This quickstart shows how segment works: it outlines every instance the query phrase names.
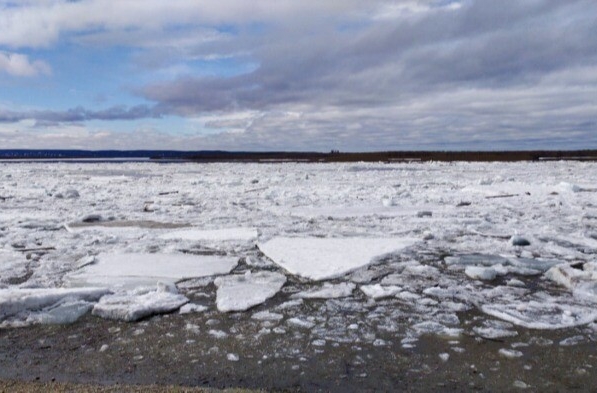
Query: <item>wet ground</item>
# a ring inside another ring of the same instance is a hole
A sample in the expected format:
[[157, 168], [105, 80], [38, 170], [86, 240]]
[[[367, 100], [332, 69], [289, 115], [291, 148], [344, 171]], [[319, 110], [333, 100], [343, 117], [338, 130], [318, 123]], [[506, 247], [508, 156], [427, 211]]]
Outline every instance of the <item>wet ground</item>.
[[[507, 391], [517, 390], [549, 392], [582, 391], [597, 391], [597, 342], [586, 342], [587, 328], [537, 332], [519, 328], [517, 337], [490, 340], [464, 335], [456, 339], [431, 335], [421, 337], [413, 348], [403, 348], [401, 338], [392, 333], [381, 337], [385, 344], [314, 341], [308, 332], [291, 331], [267, 334], [261, 334], [247, 314], [223, 314], [206, 312], [186, 315], [174, 314], [155, 317], [140, 323], [113, 322], [89, 315], [73, 325], [41, 325], [18, 329], [0, 330], [0, 379], [90, 383], [103, 385], [126, 384], [151, 384], [227, 388], [232, 387], [255, 388], [277, 391]], [[504, 348], [521, 349], [521, 356], [500, 353]], [[575, 344], [569, 337], [585, 336], [583, 343]], [[474, 320], [474, 312], [467, 312], [463, 319]]]

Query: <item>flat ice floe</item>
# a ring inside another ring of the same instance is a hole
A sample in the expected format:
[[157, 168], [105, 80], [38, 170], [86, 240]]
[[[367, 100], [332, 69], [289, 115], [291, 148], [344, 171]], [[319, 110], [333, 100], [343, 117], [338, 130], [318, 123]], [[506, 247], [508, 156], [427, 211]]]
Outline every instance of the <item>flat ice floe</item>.
[[201, 241], [250, 241], [256, 239], [258, 235], [257, 230], [253, 228], [236, 227], [234, 228], [229, 228], [209, 230], [192, 229], [182, 230], [167, 233], [160, 236], [162, 239], [171, 240], [178, 239], [182, 240]]
[[160, 281], [173, 283], [182, 279], [202, 277], [225, 274], [229, 273], [238, 263], [238, 257], [217, 256], [213, 255], [209, 256], [178, 254], [116, 253], [114, 254], [101, 254], [97, 256], [95, 261], [68, 275], [65, 280], [69, 286], [96, 286], [131, 289], [138, 286], [154, 286]]
[[290, 273], [313, 280], [325, 280], [340, 277], [352, 271], [375, 262], [379, 258], [385, 255], [399, 251], [416, 243], [417, 239], [407, 238], [363, 238], [359, 237], [343, 238], [317, 238], [309, 237], [301, 238], [279, 237], [258, 245], [264, 254]]
[[226, 276], [216, 278], [214, 282], [218, 289], [216, 302], [218, 310], [222, 312], [239, 311], [243, 311], [260, 304], [272, 297], [280, 290], [286, 281], [286, 277], [279, 273], [263, 271], [254, 274], [247, 270], [246, 274]]

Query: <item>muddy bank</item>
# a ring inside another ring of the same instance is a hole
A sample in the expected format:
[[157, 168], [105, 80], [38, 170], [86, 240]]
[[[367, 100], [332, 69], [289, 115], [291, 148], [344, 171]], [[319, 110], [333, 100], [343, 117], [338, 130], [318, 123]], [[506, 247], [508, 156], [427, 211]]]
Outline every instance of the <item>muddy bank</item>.
[[[597, 343], [587, 341], [587, 330], [582, 328], [540, 332], [518, 328], [518, 337], [489, 340], [464, 335], [456, 339], [424, 335], [414, 348], [405, 348], [390, 333], [382, 338], [386, 344], [313, 342], [308, 334], [286, 333], [260, 336], [244, 314], [204, 314], [168, 315], [133, 324], [109, 321], [90, 316], [72, 325], [54, 326], [45, 325], [0, 331], [0, 379], [44, 382], [94, 384], [111, 389], [122, 385], [148, 385], [194, 387], [263, 389], [270, 391], [458, 391], [508, 391], [520, 389], [526, 391], [597, 391]], [[584, 335], [585, 341], [577, 345], [569, 338]], [[475, 315], [471, 314], [466, 319], [474, 321]]]

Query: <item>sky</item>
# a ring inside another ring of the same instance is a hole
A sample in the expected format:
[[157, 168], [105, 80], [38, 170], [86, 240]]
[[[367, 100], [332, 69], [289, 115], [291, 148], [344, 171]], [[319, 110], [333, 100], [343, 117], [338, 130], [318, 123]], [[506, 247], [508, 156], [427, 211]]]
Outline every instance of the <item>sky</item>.
[[0, 149], [172, 149], [176, 150], [313, 151], [582, 149], [597, 148], [597, 0], [117, 0], [0, 0]]

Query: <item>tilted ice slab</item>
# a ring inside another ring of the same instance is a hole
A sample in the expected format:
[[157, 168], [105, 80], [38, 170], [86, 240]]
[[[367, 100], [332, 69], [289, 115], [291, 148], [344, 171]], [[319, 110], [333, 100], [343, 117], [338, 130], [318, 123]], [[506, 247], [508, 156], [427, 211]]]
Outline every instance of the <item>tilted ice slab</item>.
[[561, 264], [553, 267], [545, 273], [545, 277], [571, 290], [572, 290], [574, 297], [578, 299], [597, 303], [597, 262], [591, 262], [583, 264], [582, 269], [573, 268], [571, 265]]
[[186, 297], [177, 293], [176, 289], [158, 282], [157, 289], [144, 293], [136, 293], [134, 290], [126, 294], [120, 294], [104, 296], [100, 300], [93, 308], [92, 314], [108, 319], [120, 320], [130, 322], [135, 321], [156, 314], [171, 312], [178, 309], [189, 301]]
[[357, 285], [353, 283], [343, 283], [335, 284], [325, 283], [322, 287], [300, 292], [293, 295], [292, 294], [292, 298], [307, 299], [327, 299], [342, 298], [351, 296], [353, 292]]
[[286, 281], [286, 277], [282, 274], [278, 273], [265, 271], [252, 274], [249, 270], [245, 274], [220, 277], [216, 278], [214, 282], [218, 288], [216, 301], [218, 310], [223, 312], [238, 311], [243, 311], [260, 304], [272, 297], [280, 290]]
[[188, 278], [192, 278], [226, 274], [236, 267], [239, 258], [220, 256], [201, 256], [178, 254], [155, 254], [133, 253], [124, 253], [120, 254], [101, 254], [96, 258], [96, 262], [85, 266], [79, 270], [70, 274], [64, 280], [70, 286], [103, 286], [113, 288], [133, 288], [139, 286], [154, 286], [160, 281], [172, 283]]
[[163, 239], [169, 240], [176, 239], [196, 241], [248, 241], [256, 239], [258, 235], [257, 230], [252, 228], [235, 227], [237, 228], [231, 228], [211, 230], [206, 230], [192, 229], [176, 231], [167, 233], [160, 236]]
[[96, 301], [103, 296], [111, 292], [105, 288], [44, 288], [26, 289], [10, 288], [0, 290], [0, 320], [23, 312], [38, 311], [55, 306], [66, 299], [89, 302]]
[[267, 256], [290, 273], [314, 280], [324, 280], [339, 277], [359, 268], [370, 264], [380, 257], [401, 250], [414, 244], [418, 240], [410, 238], [316, 238], [312, 237], [298, 238], [279, 237], [258, 245], [261, 251]]
[[551, 330], [574, 327], [589, 324], [597, 319], [597, 311], [592, 307], [588, 307], [570, 304], [559, 304], [555, 302], [546, 301], [542, 299], [542, 301], [533, 300], [526, 302], [517, 302], [486, 304], [481, 306], [481, 310], [487, 314], [512, 323], [516, 325], [532, 329], [542, 329]]
[[26, 276], [27, 272], [27, 265], [28, 261], [26, 260], [24, 255], [20, 255], [16, 253], [10, 252], [4, 252], [4, 250], [0, 250], [0, 283], [7, 283], [15, 279]]

